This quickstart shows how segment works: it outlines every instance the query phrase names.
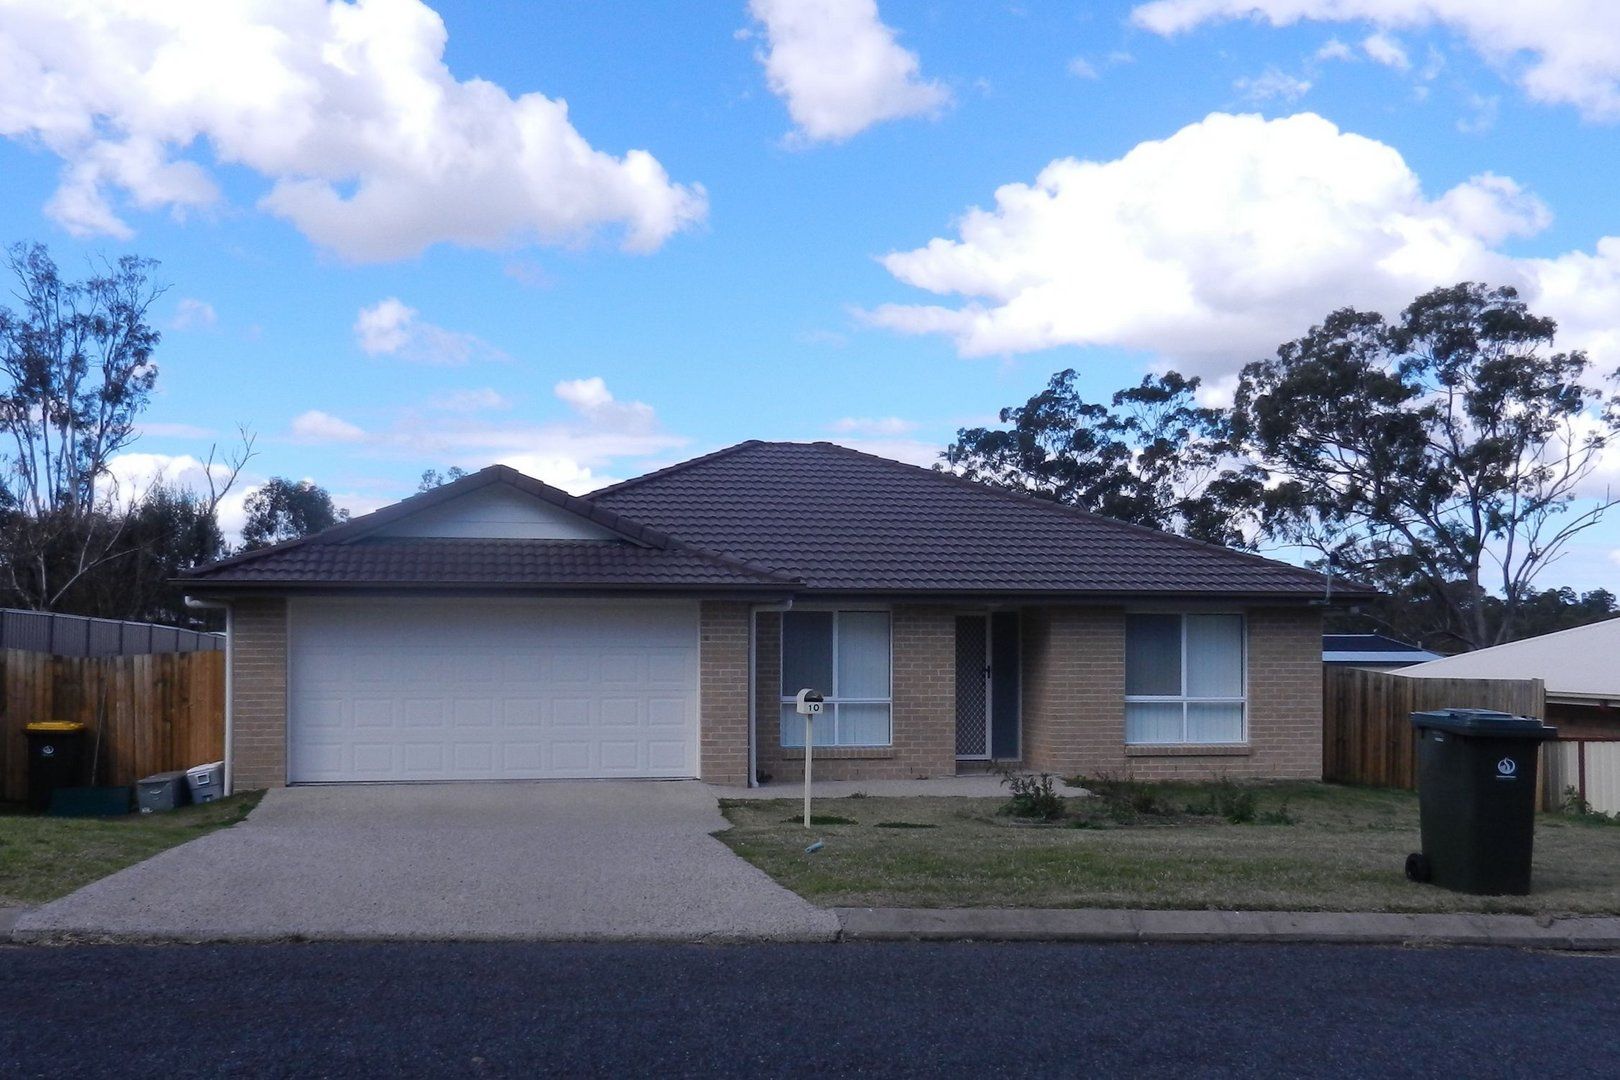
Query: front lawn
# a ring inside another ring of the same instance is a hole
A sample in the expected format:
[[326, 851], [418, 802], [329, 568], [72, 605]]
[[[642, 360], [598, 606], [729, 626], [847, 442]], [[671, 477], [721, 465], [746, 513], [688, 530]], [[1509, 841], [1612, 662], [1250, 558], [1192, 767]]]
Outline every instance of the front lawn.
[[242, 821], [258, 802], [263, 792], [250, 792], [209, 803], [151, 815], [133, 814], [115, 818], [64, 818], [29, 814], [16, 807], [0, 807], [0, 906], [37, 904], [49, 901], [176, 845]]
[[[1475, 898], [1404, 880], [1404, 859], [1419, 846], [1417, 799], [1414, 793], [1310, 783], [1244, 784], [1139, 784], [1115, 786], [1108, 796], [1065, 800], [1065, 819], [1053, 825], [1024, 825], [996, 812], [1007, 800], [951, 798], [849, 798], [819, 801], [816, 812], [853, 821], [805, 830], [794, 818], [798, 804], [786, 801], [726, 801], [721, 805], [734, 827], [717, 835], [733, 850], [812, 902], [826, 906], [958, 907], [1002, 906], [1426, 912], [1620, 913], [1620, 825], [1548, 814], [1538, 817], [1532, 896]], [[804, 849], [815, 838], [825, 842], [814, 854]]]

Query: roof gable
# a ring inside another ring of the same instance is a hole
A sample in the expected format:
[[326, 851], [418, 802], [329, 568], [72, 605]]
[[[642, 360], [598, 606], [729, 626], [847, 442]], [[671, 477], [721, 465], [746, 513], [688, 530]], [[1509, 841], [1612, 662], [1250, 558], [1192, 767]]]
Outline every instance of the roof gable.
[[663, 588], [709, 586], [780, 590], [796, 582], [790, 577], [719, 552], [702, 550], [616, 512], [567, 493], [504, 466], [494, 466], [310, 536], [226, 558], [182, 574], [186, 586], [414, 586]]
[[617, 540], [618, 534], [575, 510], [548, 502], [507, 484], [494, 484], [475, 489], [385, 524], [369, 534], [372, 538], [450, 538], [584, 540]]

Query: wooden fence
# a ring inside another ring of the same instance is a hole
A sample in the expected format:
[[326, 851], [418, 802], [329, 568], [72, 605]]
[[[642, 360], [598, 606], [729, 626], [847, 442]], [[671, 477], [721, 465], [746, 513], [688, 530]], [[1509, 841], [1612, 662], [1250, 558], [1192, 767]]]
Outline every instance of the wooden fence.
[[1331, 667], [1324, 670], [1323, 748], [1324, 779], [1335, 782], [1409, 789], [1416, 789], [1416, 742], [1410, 722], [1411, 712], [1452, 707], [1485, 708], [1542, 719], [1545, 715], [1545, 692], [1542, 680], [1499, 680], [1411, 678], [1392, 673]]
[[85, 778], [95, 784], [124, 785], [150, 774], [219, 760], [223, 757], [224, 653], [215, 651], [89, 658], [0, 649], [0, 801], [17, 801], [26, 797], [27, 764], [25, 726], [38, 720], [76, 721], [86, 724], [87, 753], [95, 756]]

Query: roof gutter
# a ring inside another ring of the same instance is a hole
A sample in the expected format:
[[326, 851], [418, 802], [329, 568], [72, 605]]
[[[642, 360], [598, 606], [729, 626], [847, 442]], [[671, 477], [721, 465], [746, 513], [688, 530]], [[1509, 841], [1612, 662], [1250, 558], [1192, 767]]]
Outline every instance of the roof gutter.
[[223, 793], [227, 797], [233, 793], [233, 716], [234, 623], [232, 606], [227, 603], [213, 600], [203, 600], [187, 594], [183, 599], [186, 607], [197, 610], [221, 610], [225, 611], [226, 627], [224, 709]]

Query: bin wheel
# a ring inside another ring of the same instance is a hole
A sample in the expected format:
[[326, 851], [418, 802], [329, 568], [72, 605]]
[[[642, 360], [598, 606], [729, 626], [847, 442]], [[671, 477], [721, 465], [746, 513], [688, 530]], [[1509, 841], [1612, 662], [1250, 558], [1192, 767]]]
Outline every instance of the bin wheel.
[[1410, 880], [1417, 883], [1428, 883], [1431, 879], [1431, 867], [1429, 861], [1423, 853], [1410, 853], [1407, 858], [1405, 864], [1405, 876]]

